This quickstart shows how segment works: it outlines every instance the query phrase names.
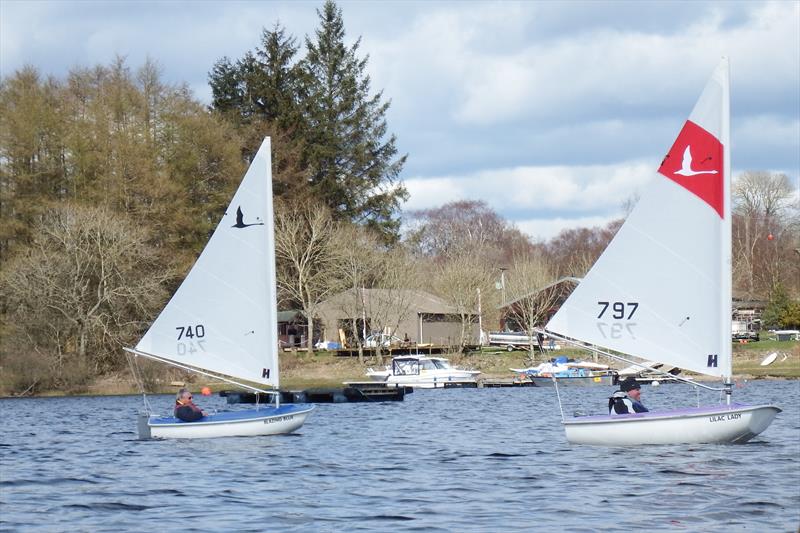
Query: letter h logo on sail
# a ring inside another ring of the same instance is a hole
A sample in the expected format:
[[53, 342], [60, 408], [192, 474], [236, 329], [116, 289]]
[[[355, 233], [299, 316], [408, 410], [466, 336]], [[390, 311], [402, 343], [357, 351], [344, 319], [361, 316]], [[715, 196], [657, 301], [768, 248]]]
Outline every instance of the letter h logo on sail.
[[707, 367], [718, 367], [718, 355], [716, 354], [709, 354], [708, 357]]

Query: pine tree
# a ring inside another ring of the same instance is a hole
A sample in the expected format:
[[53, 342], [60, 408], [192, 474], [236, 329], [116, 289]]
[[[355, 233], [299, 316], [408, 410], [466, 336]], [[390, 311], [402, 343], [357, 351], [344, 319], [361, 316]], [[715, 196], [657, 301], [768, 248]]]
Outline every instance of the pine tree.
[[295, 39], [279, 24], [263, 32], [259, 46], [234, 63], [228, 58], [219, 59], [209, 76], [213, 97], [212, 108], [222, 113], [236, 126], [245, 143], [243, 154], [247, 160], [254, 153], [265, 135], [273, 136], [275, 193], [288, 201], [313, 199], [329, 207], [337, 219], [351, 221], [375, 230], [387, 243], [398, 240], [399, 222], [397, 215], [401, 202], [407, 198], [407, 192], [398, 178], [407, 156], [397, 157], [396, 136], [388, 136], [385, 115], [390, 102], [383, 102], [382, 92], [370, 95], [370, 79], [366, 72], [367, 58], [358, 58], [360, 40], [350, 47], [344, 45], [345, 33], [341, 10], [329, 0], [318, 13], [321, 23], [314, 40], [306, 38], [307, 56], [298, 63], [294, 62], [298, 47]]
[[307, 131], [307, 142], [304, 161], [311, 185], [339, 218], [348, 219], [375, 229], [387, 240], [396, 240], [400, 222], [395, 216], [401, 202], [407, 198], [407, 192], [398, 178], [407, 156], [397, 157], [396, 138], [392, 134], [386, 140], [387, 128], [385, 115], [391, 103], [382, 101], [382, 91], [370, 96], [370, 79], [366, 72], [368, 57], [358, 58], [360, 38], [350, 48], [344, 44], [345, 32], [341, 9], [331, 0], [327, 0], [322, 9], [317, 11], [320, 21], [315, 40], [306, 37], [307, 57], [302, 61], [301, 100]]

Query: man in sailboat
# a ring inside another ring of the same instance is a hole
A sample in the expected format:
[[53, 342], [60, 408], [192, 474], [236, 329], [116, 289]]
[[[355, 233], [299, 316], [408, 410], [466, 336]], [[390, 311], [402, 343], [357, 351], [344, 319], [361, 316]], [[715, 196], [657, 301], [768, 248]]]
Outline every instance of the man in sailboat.
[[620, 383], [620, 388], [609, 399], [609, 415], [648, 412], [648, 409], [640, 402], [641, 392], [641, 385], [632, 377], [628, 377]]
[[176, 395], [176, 400], [174, 412], [175, 417], [186, 422], [194, 422], [208, 415], [192, 402], [192, 395], [190, 391], [184, 388], [181, 388]]

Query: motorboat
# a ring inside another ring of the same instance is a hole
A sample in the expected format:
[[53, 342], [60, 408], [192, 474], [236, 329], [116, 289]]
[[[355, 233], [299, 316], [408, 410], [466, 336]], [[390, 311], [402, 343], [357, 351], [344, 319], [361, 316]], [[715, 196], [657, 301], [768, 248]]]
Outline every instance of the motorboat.
[[391, 363], [382, 370], [374, 370], [370, 367], [366, 373], [373, 381], [385, 383], [389, 386], [424, 388], [445, 388], [469, 386], [477, 386], [477, 376], [482, 372], [474, 370], [466, 370], [451, 366], [449, 360], [445, 358], [419, 355], [404, 355], [393, 358]]

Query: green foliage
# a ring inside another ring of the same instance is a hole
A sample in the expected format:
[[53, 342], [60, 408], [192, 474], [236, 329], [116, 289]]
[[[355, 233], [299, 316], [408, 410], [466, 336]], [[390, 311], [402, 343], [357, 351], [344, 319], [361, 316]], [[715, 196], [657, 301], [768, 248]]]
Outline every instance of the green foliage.
[[124, 364], [118, 348], [135, 340], [166, 298], [164, 283], [175, 284], [208, 239], [243, 172], [240, 141], [233, 128], [193, 99], [185, 87], [163, 84], [157, 65], [150, 60], [134, 72], [119, 58], [110, 65], [73, 69], [66, 79], [44, 78], [29, 66], [0, 81], [0, 266], [2, 270], [0, 301], [2, 388], [19, 392], [54, 389], [79, 390], [94, 376]]
[[[345, 31], [341, 11], [334, 2], [328, 0], [318, 12], [320, 24], [314, 39], [306, 37], [307, 56], [298, 62], [293, 62], [298, 49], [295, 40], [277, 23], [271, 31], [264, 30], [260, 46], [234, 63], [226, 57], [218, 61], [209, 76], [214, 97], [212, 106], [235, 125], [246, 139], [258, 139], [268, 130], [283, 142], [273, 142], [276, 160], [283, 163], [275, 169], [276, 194], [292, 201], [311, 196], [328, 207], [337, 219], [351, 221], [375, 230], [388, 243], [398, 239], [400, 203], [408, 196], [398, 178], [407, 157], [397, 157], [394, 135], [388, 135], [385, 115], [390, 103], [382, 101], [382, 92], [371, 95], [370, 79], [366, 72], [367, 58], [358, 58], [360, 40], [348, 48], [344, 43]], [[254, 141], [246, 153], [254, 153], [256, 146]]]
[[231, 128], [213, 116], [188, 94], [185, 87], [171, 87], [161, 83], [157, 66], [149, 61], [133, 73], [120, 58], [108, 66], [74, 69], [65, 81], [53, 79], [42, 80], [34, 68], [25, 68], [4, 81], [0, 87], [0, 186], [3, 195], [0, 205], [0, 258], [6, 259], [31, 242], [31, 230], [46, 208], [65, 202], [101, 206], [129, 214], [137, 223], [153, 229], [152, 244], [183, 263], [196, 255], [219, 218], [243, 170], [238, 139]]
[[789, 295], [782, 284], [777, 284], [771, 292], [769, 302], [762, 315], [762, 322], [764, 326], [770, 328], [793, 329], [800, 328], [800, 301], [790, 299]]

